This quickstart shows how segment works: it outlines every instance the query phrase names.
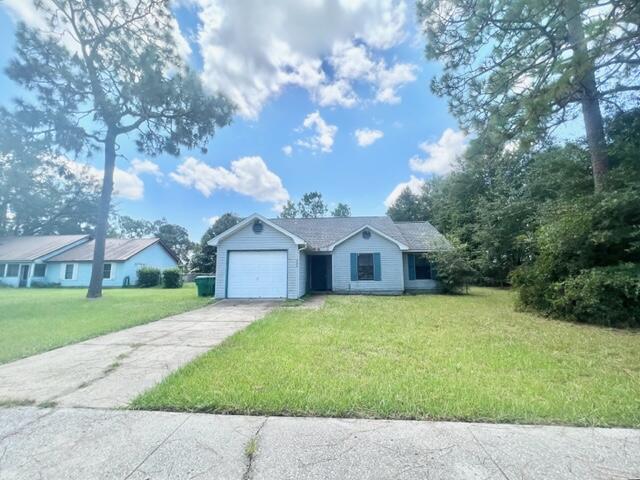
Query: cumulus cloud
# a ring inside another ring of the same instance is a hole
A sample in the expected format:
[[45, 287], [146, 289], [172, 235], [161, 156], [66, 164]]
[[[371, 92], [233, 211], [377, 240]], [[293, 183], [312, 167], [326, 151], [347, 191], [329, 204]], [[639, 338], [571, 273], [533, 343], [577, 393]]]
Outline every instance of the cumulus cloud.
[[[114, 171], [114, 185], [113, 196], [129, 200], [141, 200], [144, 196], [144, 183], [136, 173], [131, 170], [126, 171], [116, 167]], [[77, 162], [67, 158], [61, 157], [57, 160], [66, 166], [70, 171], [76, 175], [86, 175], [94, 179], [101, 184], [104, 176], [104, 171], [88, 164]]]
[[211, 226], [215, 224], [220, 218], [220, 216], [210, 216], [212, 217], [207, 217], [203, 218], [203, 220], [207, 225]]
[[[397, 100], [394, 88], [406, 81], [390, 80], [389, 76], [397, 78], [399, 73], [394, 66], [387, 68], [382, 60], [375, 61], [370, 58], [372, 50], [378, 55], [403, 41], [406, 36], [407, 5], [405, 0], [344, 0], [340, 1], [320, 0], [281, 0], [273, 3], [260, 0], [193, 0], [199, 7], [200, 28], [198, 34], [198, 41], [203, 60], [203, 76], [205, 83], [214, 90], [224, 92], [238, 107], [241, 116], [256, 119], [267, 101], [280, 93], [287, 85], [298, 86], [308, 90], [314, 100], [323, 106], [334, 105], [352, 107], [358, 100], [351, 84], [352, 79], [373, 81], [380, 101]], [[323, 62], [332, 63], [335, 71], [333, 78], [323, 68]]]
[[397, 93], [398, 88], [407, 83], [415, 81], [416, 77], [416, 66], [411, 64], [401, 63], [388, 68], [384, 64], [379, 67], [377, 73], [377, 85], [376, 100], [383, 103], [396, 104], [402, 100]]
[[441, 175], [445, 175], [451, 172], [457, 166], [459, 157], [464, 154], [467, 147], [467, 136], [462, 131], [455, 131], [448, 127], [443, 133], [438, 141], [434, 143], [424, 142], [418, 147], [428, 155], [426, 157], [414, 156], [409, 161], [410, 168], [414, 171], [424, 173], [432, 173]]
[[333, 83], [320, 85], [315, 94], [315, 98], [320, 106], [341, 106], [347, 108], [353, 107], [357, 103], [358, 98], [351, 85], [346, 81], [341, 79]]
[[321, 117], [319, 112], [316, 111], [309, 114], [303, 121], [302, 128], [308, 130], [313, 130], [315, 134], [310, 137], [296, 141], [296, 143], [301, 146], [312, 150], [313, 151], [320, 151], [326, 153], [331, 153], [335, 136], [338, 130], [338, 126], [327, 124], [325, 120]]
[[175, 182], [186, 187], [194, 188], [200, 192], [206, 197], [210, 197], [216, 190], [223, 190], [232, 191], [253, 198], [258, 201], [272, 203], [275, 209], [279, 209], [290, 197], [280, 178], [274, 172], [270, 171], [262, 158], [257, 156], [243, 157], [232, 162], [229, 170], [223, 167], [213, 167], [193, 157], [186, 158], [170, 176]]
[[392, 206], [403, 191], [407, 188], [414, 194], [420, 194], [421, 190], [424, 185], [424, 180], [418, 178], [413, 175], [412, 174], [407, 182], [402, 182], [396, 185], [394, 188], [384, 201], [384, 205], [388, 208]]
[[290, 145], [285, 145], [282, 149], [283, 153], [287, 156], [291, 156], [291, 155], [293, 151], [293, 147]]
[[368, 146], [372, 144], [376, 141], [384, 136], [384, 133], [380, 130], [364, 128], [365, 129], [358, 129], [354, 132], [357, 142], [359, 146], [364, 147]]
[[130, 172], [137, 174], [148, 174], [154, 176], [157, 180], [161, 179], [164, 175], [161, 171], [159, 165], [147, 159], [142, 160], [137, 158], [132, 160], [131, 165]]

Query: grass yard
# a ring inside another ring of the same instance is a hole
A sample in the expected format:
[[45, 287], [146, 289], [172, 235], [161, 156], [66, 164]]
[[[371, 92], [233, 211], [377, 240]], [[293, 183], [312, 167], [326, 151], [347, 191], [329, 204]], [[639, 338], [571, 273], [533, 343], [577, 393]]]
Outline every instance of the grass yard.
[[105, 289], [103, 298], [96, 300], [85, 299], [86, 289], [20, 289], [4, 288], [0, 289], [0, 363], [6, 362], [107, 333], [147, 322], [202, 306], [208, 303], [210, 299], [197, 297], [194, 284], [189, 284], [180, 289], [136, 289]]
[[512, 294], [507, 291], [475, 288], [469, 296], [329, 297], [325, 308], [316, 311], [292, 308], [280, 308], [178, 371], [134, 401], [133, 408], [251, 414], [426, 419], [640, 427], [640, 333], [560, 322], [514, 311]]

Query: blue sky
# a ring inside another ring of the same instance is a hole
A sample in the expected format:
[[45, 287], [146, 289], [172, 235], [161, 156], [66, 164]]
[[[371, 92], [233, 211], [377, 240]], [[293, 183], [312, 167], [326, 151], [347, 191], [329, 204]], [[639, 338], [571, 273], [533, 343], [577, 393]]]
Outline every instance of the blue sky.
[[[181, 34], [190, 43], [189, 63], [203, 74], [203, 81], [213, 91], [222, 91], [242, 106], [231, 126], [220, 130], [210, 143], [207, 154], [185, 151], [178, 157], [163, 156], [152, 158], [138, 154], [130, 141], [122, 141], [122, 151], [128, 159], [119, 161], [121, 191], [115, 200], [119, 213], [152, 220], [163, 217], [188, 228], [193, 239], [198, 239], [207, 227], [208, 219], [231, 211], [243, 216], [256, 212], [272, 217], [286, 198], [296, 201], [306, 191], [320, 191], [330, 206], [342, 201], [350, 205], [353, 215], [381, 215], [386, 211], [385, 201], [398, 185], [411, 181], [410, 186], [418, 189], [421, 180], [433, 174], [445, 174], [451, 167], [452, 159], [464, 149], [466, 139], [447, 110], [446, 101], [433, 96], [428, 85], [439, 66], [424, 60], [422, 40], [416, 31], [413, 2], [387, 0], [328, 2], [331, 6], [317, 10], [322, 1], [275, 2], [267, 14], [259, 10], [266, 1], [183, 0], [175, 10]], [[0, 66], [4, 67], [12, 55], [16, 20], [33, 21], [34, 11], [22, 0], [9, 0], [0, 10]], [[3, 73], [0, 77], [0, 102], [6, 106], [19, 92]], [[99, 157], [94, 164], [99, 173]]]

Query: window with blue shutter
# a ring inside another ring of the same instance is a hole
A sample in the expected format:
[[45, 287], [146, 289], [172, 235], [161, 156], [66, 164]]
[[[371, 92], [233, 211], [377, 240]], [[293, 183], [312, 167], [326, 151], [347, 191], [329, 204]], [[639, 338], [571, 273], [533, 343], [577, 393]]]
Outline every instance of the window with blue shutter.
[[381, 279], [381, 260], [380, 253], [375, 253], [373, 254], [374, 266], [374, 281], [380, 281]]
[[358, 277], [357, 254], [355, 253], [351, 253], [350, 256], [350, 265], [351, 277], [351, 281], [357, 281]]

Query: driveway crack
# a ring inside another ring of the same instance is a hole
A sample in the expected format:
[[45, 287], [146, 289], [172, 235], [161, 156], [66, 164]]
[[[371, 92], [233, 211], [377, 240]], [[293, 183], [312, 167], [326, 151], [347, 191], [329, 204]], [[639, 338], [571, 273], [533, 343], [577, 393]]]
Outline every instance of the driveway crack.
[[471, 428], [467, 428], [467, 429], [473, 438], [474, 440], [481, 448], [487, 456], [495, 466], [498, 469], [505, 479], [510, 480], [509, 478], [504, 471], [489, 452], [486, 448], [483, 443], [479, 441], [479, 440], [474, 433]]
[[124, 479], [125, 480], [129, 479], [135, 472], [139, 470], [142, 465], [160, 448], [188, 421], [191, 415], [187, 415], [185, 419], [176, 426], [158, 445], [147, 454], [144, 458]]
[[246, 467], [244, 474], [243, 472], [242, 480], [250, 480], [252, 476], [253, 471], [258, 447], [259, 436], [269, 417], [266, 417], [262, 423], [261, 423], [252, 437], [250, 438], [245, 447]]

